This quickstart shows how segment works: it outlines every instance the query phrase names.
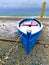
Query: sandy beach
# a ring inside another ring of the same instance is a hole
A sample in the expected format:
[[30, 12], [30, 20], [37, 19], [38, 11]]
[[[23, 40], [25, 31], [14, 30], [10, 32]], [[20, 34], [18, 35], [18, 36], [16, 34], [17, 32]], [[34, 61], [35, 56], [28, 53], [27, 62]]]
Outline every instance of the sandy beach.
[[[8, 57], [7, 61], [6, 59], [4, 60], [3, 65], [49, 65], [49, 17], [44, 16], [43, 20], [42, 24], [43, 22], [44, 28], [43, 26], [43, 31], [36, 44], [34, 48], [29, 55], [27, 55], [21, 43], [21, 41], [19, 42], [14, 42], [0, 40], [0, 62], [1, 64], [5, 56], [5, 59], [7, 57], [7, 56], [6, 52], [7, 54], [12, 47], [12, 45], [13, 47], [15, 43], [16, 43], [16, 45], [13, 50], [12, 50], [8, 56]], [[18, 35], [17, 34], [17, 23], [21, 20], [25, 18], [35, 18], [39, 20], [40, 17], [38, 16], [33, 16], [35, 17], [31, 16], [30, 17], [28, 16], [23, 16], [25, 17], [21, 16], [23, 17], [19, 16], [21, 17], [16, 16], [18, 17], [14, 17], [10, 16], [12, 17], [4, 16], [0, 16], [0, 38], [7, 39], [11, 39], [18, 40], [16, 39], [20, 36]]]

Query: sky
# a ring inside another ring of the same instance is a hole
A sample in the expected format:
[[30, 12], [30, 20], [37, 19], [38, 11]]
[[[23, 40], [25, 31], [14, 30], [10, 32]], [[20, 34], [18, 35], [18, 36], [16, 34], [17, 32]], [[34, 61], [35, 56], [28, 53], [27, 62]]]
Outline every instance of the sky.
[[47, 3], [46, 7], [49, 7], [49, 0], [0, 0], [0, 8], [5, 7], [3, 8], [9, 7], [14, 8], [12, 7], [19, 8], [30, 8], [37, 7], [41, 7], [43, 2], [46, 1]]

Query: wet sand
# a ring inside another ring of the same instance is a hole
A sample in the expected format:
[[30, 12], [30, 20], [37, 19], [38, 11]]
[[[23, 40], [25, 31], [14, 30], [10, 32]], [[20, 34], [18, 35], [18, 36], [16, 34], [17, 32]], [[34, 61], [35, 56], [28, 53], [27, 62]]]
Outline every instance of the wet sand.
[[[2, 41], [0, 40], [0, 61], [3, 61], [3, 59], [4, 59], [4, 62], [3, 63], [4, 65], [33, 65], [34, 64], [34, 65], [49, 65], [49, 18], [44, 18], [43, 22], [42, 23], [43, 23], [44, 27], [43, 27], [43, 30], [41, 36], [39, 38], [35, 46], [32, 50], [31, 53], [29, 55], [27, 55], [21, 43], [21, 41], [20, 42], [10, 42], [10, 41], [3, 41], [3, 40]], [[20, 37], [17, 35], [17, 31], [16, 31], [16, 25], [18, 21], [24, 19], [24, 18], [14, 18], [12, 19], [10, 18], [10, 19], [7, 19], [7, 18], [0, 18], [0, 39], [2, 37], [2, 38], [6, 38], [7, 39], [8, 38], [8, 39], [14, 39], [17, 40], [18, 37]], [[11, 53], [10, 50], [11, 48], [13, 49], [11, 50]], [[14, 46], [15, 43], [17, 44]], [[4, 58], [7, 58], [7, 59], [4, 59]], [[39, 18], [37, 18], [38, 20]], [[14, 48], [12, 48], [14, 46]], [[9, 53], [8, 53], [9, 52]], [[8, 55], [9, 54], [9, 55]], [[8, 57], [8, 58], [7, 57]]]

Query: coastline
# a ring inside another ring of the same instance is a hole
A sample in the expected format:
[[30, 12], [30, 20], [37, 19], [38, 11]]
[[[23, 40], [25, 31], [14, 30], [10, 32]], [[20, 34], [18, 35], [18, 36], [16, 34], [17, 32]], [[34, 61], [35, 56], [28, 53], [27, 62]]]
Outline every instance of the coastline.
[[[35, 18], [39, 20], [40, 18], [40, 16], [0, 16], [0, 20], [8, 20], [13, 21], [17, 21], [27, 18]], [[43, 16], [43, 20], [46, 21], [44, 20], [48, 21], [49, 20], [49, 16]]]
[[[40, 18], [40, 16], [0, 16], [0, 18]], [[43, 16], [43, 18], [49, 18], [49, 16]]]

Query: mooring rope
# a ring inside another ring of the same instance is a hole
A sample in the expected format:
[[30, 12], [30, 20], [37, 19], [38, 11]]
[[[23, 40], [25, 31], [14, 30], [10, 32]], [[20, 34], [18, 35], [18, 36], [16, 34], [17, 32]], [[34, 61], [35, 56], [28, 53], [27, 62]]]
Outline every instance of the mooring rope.
[[[12, 51], [16, 46], [17, 49], [16, 43], [11, 47], [13, 48], [9, 49], [9, 51], [5, 53], [5, 56], [1, 62], [4, 63], [4, 61], [8, 59], [8, 57]], [[23, 33], [20, 35], [20, 38], [19, 36], [16, 42], [22, 37]]]

